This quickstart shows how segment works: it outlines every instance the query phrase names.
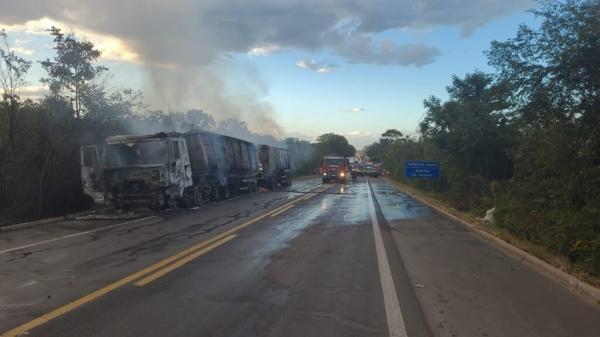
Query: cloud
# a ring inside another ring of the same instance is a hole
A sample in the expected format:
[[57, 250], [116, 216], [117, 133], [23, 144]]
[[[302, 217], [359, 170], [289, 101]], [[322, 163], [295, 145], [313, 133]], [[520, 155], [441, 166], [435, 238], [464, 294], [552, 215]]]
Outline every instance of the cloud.
[[[3, 24], [0, 20], [0, 27], [5, 28], [7, 32], [22, 32], [32, 35], [48, 35], [48, 30], [53, 26], [60, 28], [66, 33], [72, 33], [81, 39], [93, 42], [96, 48], [102, 52], [102, 58], [115, 61], [125, 61], [133, 63], [138, 63], [139, 59], [139, 55], [128, 46], [126, 42], [121, 39], [114, 36], [106, 35], [69, 23], [55, 20], [46, 17], [27, 21], [23, 23], [9, 25]], [[34, 53], [33, 49], [23, 47], [19, 45], [26, 41], [17, 40], [14, 50], [23, 54], [30, 55]]]
[[[6, 1], [0, 14], [0, 22], [6, 25], [22, 25], [33, 34], [41, 34], [51, 21], [65, 27], [73, 27], [76, 32], [105, 47], [106, 56], [149, 64], [190, 65], [207, 65], [219, 60], [229, 53], [245, 53], [249, 51], [261, 55], [271, 52], [263, 46], [272, 46], [310, 51], [326, 49], [339, 53], [353, 63], [365, 63], [411, 65], [421, 66], [431, 61], [437, 54], [434, 46], [429, 47], [417, 44], [391, 46], [389, 42], [374, 42], [379, 33], [394, 30], [416, 30], [447, 26], [457, 27], [466, 35], [486, 23], [532, 6], [533, 0], [421, 0], [417, 2], [406, 0], [291, 0], [287, 1], [259, 0], [250, 1], [244, 0], [178, 0], [173, 3], [160, 0], [108, 0], [104, 1], [86, 0], [47, 0], [31, 5], [29, 1]], [[373, 42], [365, 45], [365, 39]]]
[[278, 52], [282, 49], [279, 45], [269, 44], [271, 45], [267, 45], [255, 47], [251, 48], [247, 53], [250, 55], [255, 56], [267, 56]]
[[346, 109], [342, 109], [341, 112], [357, 113], [364, 112], [365, 110], [364, 108], [358, 107], [352, 107], [354, 108]]
[[376, 133], [368, 131], [352, 130], [345, 133], [344, 132], [344, 136], [348, 139], [349, 143], [353, 145], [357, 149], [363, 149], [367, 145], [372, 143], [378, 140], [379, 135]]
[[31, 41], [29, 40], [25, 40], [15, 39], [15, 44], [14, 46], [10, 48], [10, 50], [16, 53], [24, 55], [33, 55], [35, 51], [33, 50], [35, 49], [25, 47], [24, 45]]
[[[140, 65], [151, 82], [146, 84], [155, 89], [145, 96], [161, 102], [193, 102], [216, 116], [245, 115], [255, 121], [253, 125], [261, 125], [260, 120], [267, 120], [269, 125], [275, 125], [273, 108], [264, 100], [265, 92], [254, 93], [254, 86], [233, 92], [228, 91], [226, 76], [237, 77], [237, 73], [218, 64], [226, 64], [233, 54], [268, 55], [282, 49], [311, 53], [328, 52], [352, 64], [388, 64], [420, 67], [434, 61], [440, 51], [434, 46], [429, 46], [413, 41], [399, 45], [382, 38], [384, 32], [414, 30], [428, 30], [438, 27], [457, 27], [466, 36], [479, 27], [495, 19], [532, 7], [533, 0], [380, 0], [229, 0], [177, 0], [173, 1], [155, 0], [62, 0], [30, 1], [4, 0], [0, 13], [0, 27], [35, 35], [47, 34], [46, 29], [53, 25], [91, 41], [102, 51], [104, 59], [134, 63]], [[332, 72], [336, 65], [307, 61], [298, 65], [322, 73]]]
[[368, 35], [354, 37], [338, 47], [337, 50], [339, 54], [347, 57], [349, 63], [376, 64], [388, 65], [393, 64], [406, 66], [413, 65], [419, 67], [434, 62], [435, 58], [440, 55], [439, 49], [421, 44], [407, 44], [397, 45], [391, 40], [376, 41], [372, 36]]
[[336, 69], [336, 65], [332, 63], [317, 62], [316, 60], [312, 60], [302, 59], [304, 60], [299, 60], [296, 64], [297, 67], [318, 72], [319, 73], [327, 73], [331, 72]]
[[38, 85], [28, 85], [23, 87], [22, 87], [19, 94], [22, 98], [37, 99], [38, 99], [48, 94], [49, 92], [48, 88], [46, 86]]
[[16, 47], [11, 47], [10, 50], [16, 53], [26, 55], [33, 55], [34, 53], [34, 49], [24, 47], [20, 46], [14, 46]]

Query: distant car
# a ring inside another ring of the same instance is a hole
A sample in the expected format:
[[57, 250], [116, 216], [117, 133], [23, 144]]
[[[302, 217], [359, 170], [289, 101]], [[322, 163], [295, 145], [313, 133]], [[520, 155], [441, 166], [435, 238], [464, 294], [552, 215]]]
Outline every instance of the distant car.
[[374, 178], [379, 177], [380, 173], [378, 168], [373, 164], [372, 163], [368, 163], [365, 168], [365, 175], [369, 176], [367, 177], [372, 177]]

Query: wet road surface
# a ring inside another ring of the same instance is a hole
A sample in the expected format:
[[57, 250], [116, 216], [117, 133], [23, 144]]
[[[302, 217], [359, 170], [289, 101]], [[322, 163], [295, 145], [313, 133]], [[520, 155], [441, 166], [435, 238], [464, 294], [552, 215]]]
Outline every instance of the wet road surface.
[[589, 304], [466, 229], [420, 204], [381, 179], [361, 180], [357, 183], [321, 185], [317, 178], [296, 181], [292, 188], [242, 197], [186, 211], [166, 212], [134, 221], [71, 221], [0, 233], [0, 333], [11, 337], [26, 332], [30, 336], [422, 336], [600, 336], [600, 305]]

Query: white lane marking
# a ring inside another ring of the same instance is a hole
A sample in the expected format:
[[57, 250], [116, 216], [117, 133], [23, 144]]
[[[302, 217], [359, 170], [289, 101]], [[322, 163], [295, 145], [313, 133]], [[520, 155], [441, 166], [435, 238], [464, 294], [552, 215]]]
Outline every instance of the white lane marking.
[[158, 217], [156, 216], [152, 216], [143, 218], [130, 221], [122, 223], [110, 225], [92, 230], [71, 234], [60, 237], [55, 238], [37, 242], [25, 245], [4, 250], [0, 251], [0, 254], [8, 253], [19, 250], [23, 249], [37, 246], [53, 242], [71, 238], [88, 234], [108, 229], [129, 224], [146, 220]]
[[387, 322], [390, 337], [408, 337], [403, 316], [396, 291], [383, 241], [376, 214], [370, 186], [369, 182], [367, 177], [369, 205], [373, 230], [379, 273], [382, 289]]

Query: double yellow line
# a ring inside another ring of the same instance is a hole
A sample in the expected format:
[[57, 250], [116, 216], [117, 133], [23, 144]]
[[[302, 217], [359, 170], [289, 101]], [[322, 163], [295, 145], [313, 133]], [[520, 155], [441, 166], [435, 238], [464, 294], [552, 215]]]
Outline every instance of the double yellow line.
[[100, 297], [125, 285], [138, 280], [137, 282], [133, 283], [136, 286], [143, 286], [157, 279], [202, 255], [232, 240], [238, 235], [234, 233], [269, 216], [276, 216], [292, 208], [294, 204], [302, 200], [306, 200], [308, 196], [311, 197], [330, 187], [326, 186], [308, 194], [308, 195], [294, 200], [226, 231], [214, 237], [199, 243], [137, 272], [123, 278], [106, 286], [47, 313], [9, 331], [3, 333], [0, 337], [15, 337], [26, 334], [31, 330], [69, 312]]
[[331, 187], [332, 186], [324, 186], [318, 189], [313, 192], [309, 193], [306, 195], [298, 199], [299, 201], [302, 200], [307, 200], [319, 194], [319, 193], [324, 191]]

